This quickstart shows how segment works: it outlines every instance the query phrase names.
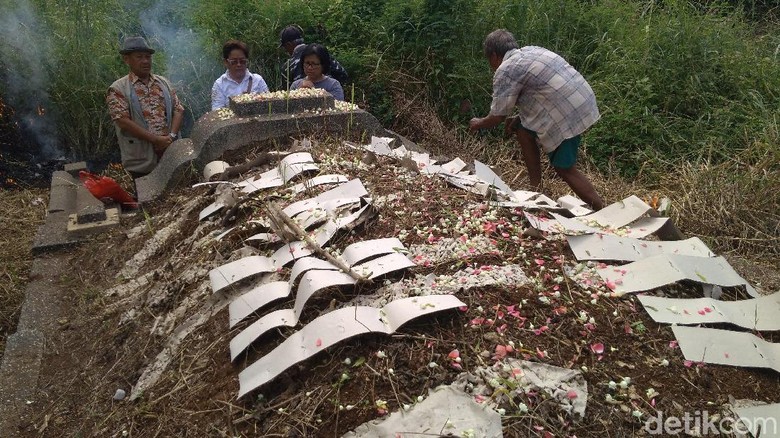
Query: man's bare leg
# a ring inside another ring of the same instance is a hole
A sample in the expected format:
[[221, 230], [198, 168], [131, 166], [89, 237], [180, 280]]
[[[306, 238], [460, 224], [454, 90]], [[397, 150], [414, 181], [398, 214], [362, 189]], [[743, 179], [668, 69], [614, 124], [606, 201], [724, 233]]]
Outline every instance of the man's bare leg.
[[522, 158], [525, 163], [528, 172], [531, 188], [536, 191], [541, 191], [542, 187], [541, 181], [542, 181], [541, 163], [540, 150], [535, 139], [529, 132], [522, 128], [516, 131], [517, 138], [520, 145]]
[[595, 210], [599, 210], [604, 207], [604, 203], [602, 199], [598, 194], [592, 184], [585, 175], [580, 172], [575, 165], [570, 168], [566, 169], [555, 167], [553, 168], [559, 176], [565, 181], [578, 197], [590, 205]]

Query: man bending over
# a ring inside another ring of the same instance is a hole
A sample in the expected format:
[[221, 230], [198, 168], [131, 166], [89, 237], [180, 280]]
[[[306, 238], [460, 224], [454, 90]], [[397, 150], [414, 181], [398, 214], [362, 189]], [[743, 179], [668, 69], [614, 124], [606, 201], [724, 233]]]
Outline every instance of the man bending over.
[[[548, 156], [555, 171], [580, 198], [596, 210], [603, 208], [604, 203], [589, 180], [576, 167], [577, 151], [581, 141], [581, 135], [600, 118], [593, 90], [581, 74], [570, 65], [559, 55], [549, 50], [534, 46], [519, 47], [514, 36], [504, 28], [489, 33], [484, 42], [484, 53], [494, 73], [493, 82], [493, 95], [490, 112], [486, 117], [471, 119], [469, 126], [471, 130], [494, 127], [506, 119], [505, 129], [516, 134], [529, 175], [530, 183], [534, 190], [541, 191], [541, 168], [540, 147]], [[510, 117], [516, 110], [518, 117]]]

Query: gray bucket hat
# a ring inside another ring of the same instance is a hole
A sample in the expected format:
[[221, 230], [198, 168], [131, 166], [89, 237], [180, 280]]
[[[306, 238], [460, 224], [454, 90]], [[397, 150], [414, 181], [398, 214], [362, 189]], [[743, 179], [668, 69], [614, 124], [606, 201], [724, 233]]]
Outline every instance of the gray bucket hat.
[[127, 37], [124, 41], [121, 49], [119, 50], [121, 55], [128, 54], [134, 52], [146, 52], [152, 54], [156, 52], [149, 46], [144, 38], [139, 36], [134, 36], [132, 37]]

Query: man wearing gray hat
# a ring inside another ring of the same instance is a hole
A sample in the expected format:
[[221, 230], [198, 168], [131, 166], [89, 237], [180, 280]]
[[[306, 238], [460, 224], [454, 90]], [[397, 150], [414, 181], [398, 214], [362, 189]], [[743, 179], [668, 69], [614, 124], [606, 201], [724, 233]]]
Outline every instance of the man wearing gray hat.
[[169, 81], [164, 77], [151, 73], [153, 51], [143, 37], [126, 37], [120, 51], [123, 60], [128, 66], [130, 70], [129, 74], [115, 81], [109, 88], [106, 100], [111, 118], [115, 125], [118, 138], [123, 166], [134, 179], [146, 175], [154, 169], [168, 146], [177, 138], [182, 123], [184, 109]]

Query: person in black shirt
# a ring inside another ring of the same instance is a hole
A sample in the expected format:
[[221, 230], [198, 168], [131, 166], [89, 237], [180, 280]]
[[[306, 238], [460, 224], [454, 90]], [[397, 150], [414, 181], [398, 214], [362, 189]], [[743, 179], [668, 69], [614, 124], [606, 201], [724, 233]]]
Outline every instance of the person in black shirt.
[[[294, 81], [305, 78], [304, 68], [300, 62], [300, 54], [306, 46], [304, 42], [303, 33], [302, 29], [298, 26], [293, 24], [286, 27], [280, 32], [280, 47], [284, 48], [290, 56], [281, 67], [282, 89], [287, 90]], [[348, 79], [348, 73], [340, 63], [331, 57], [331, 60], [328, 75], [340, 82], [343, 87]]]

